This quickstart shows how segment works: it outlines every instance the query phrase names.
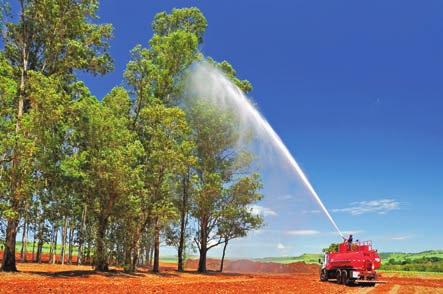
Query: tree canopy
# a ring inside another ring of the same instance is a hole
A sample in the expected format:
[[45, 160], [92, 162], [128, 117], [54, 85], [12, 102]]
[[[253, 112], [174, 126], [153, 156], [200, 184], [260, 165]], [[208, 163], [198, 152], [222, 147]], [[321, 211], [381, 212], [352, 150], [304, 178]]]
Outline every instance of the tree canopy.
[[[123, 265], [126, 271], [133, 272], [139, 266], [150, 266], [154, 272], [159, 272], [160, 246], [163, 242], [177, 247], [178, 270], [183, 270], [185, 255], [195, 247], [200, 253], [199, 271], [205, 272], [207, 251], [217, 246], [223, 246], [223, 259], [230, 239], [243, 237], [263, 224], [263, 218], [252, 213], [251, 205], [262, 199], [260, 176], [251, 170], [252, 157], [245, 145], [239, 146], [240, 131], [234, 115], [200, 99], [184, 101], [183, 84], [186, 71], [193, 62], [206, 59], [225, 73], [228, 78], [244, 92], [252, 91], [251, 83], [238, 77], [233, 67], [227, 61], [217, 62], [199, 51], [208, 22], [199, 9], [192, 7], [157, 13], [152, 23], [153, 35], [149, 41], [133, 48], [120, 85], [116, 85], [103, 99], [95, 97], [77, 75], [81, 70], [94, 75], [107, 73], [114, 68], [109, 49], [113, 29], [111, 24], [101, 24], [97, 15], [99, 0], [19, 0], [18, 19], [8, 18], [8, 2], [0, 3], [0, 29], [4, 29], [3, 48], [0, 54], [0, 237], [4, 245], [3, 271], [16, 271], [16, 240], [22, 237], [21, 260], [27, 260], [28, 236], [32, 235], [33, 248], [32, 259], [41, 263], [43, 244], [50, 243], [50, 262], [56, 263], [56, 255], [61, 255], [61, 263], [73, 263], [89, 263], [99, 271], [107, 271], [110, 264]], [[57, 242], [61, 242], [61, 249], [58, 253]]]

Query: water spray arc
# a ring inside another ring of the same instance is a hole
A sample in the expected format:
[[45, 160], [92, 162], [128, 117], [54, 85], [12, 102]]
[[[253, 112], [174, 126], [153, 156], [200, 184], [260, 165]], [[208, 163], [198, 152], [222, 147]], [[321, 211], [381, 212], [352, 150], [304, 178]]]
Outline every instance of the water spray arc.
[[305, 174], [295, 159], [289, 151], [281, 139], [267, 121], [253, 105], [246, 95], [216, 68], [206, 62], [199, 62], [192, 65], [187, 75], [186, 87], [185, 92], [191, 97], [200, 97], [211, 102], [220, 107], [228, 107], [239, 112], [239, 117], [242, 121], [255, 130], [256, 133], [267, 138], [278, 151], [288, 162], [291, 168], [299, 177], [313, 198], [318, 204], [330, 222], [342, 238], [345, 238], [313, 187]]
[[276, 148], [280, 151], [289, 162], [291, 166], [296, 173], [300, 178], [304, 184], [321, 208], [325, 214], [340, 236], [344, 238], [343, 234], [339, 229], [337, 225], [321, 200], [319, 196], [313, 187], [305, 174], [295, 159], [289, 151], [286, 146], [278, 135], [273, 129], [270, 125], [252, 105], [248, 101], [247, 105], [250, 109], [251, 112], [264, 130], [272, 138]]

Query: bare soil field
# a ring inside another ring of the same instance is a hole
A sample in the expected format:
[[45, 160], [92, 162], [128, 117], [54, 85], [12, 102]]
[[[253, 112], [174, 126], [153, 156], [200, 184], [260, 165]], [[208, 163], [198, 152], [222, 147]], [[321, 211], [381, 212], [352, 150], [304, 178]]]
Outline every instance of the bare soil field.
[[424, 275], [405, 276], [391, 273], [383, 275], [382, 279], [388, 283], [370, 287], [363, 287], [359, 286], [349, 287], [328, 282], [320, 282], [316, 273], [293, 273], [289, 274], [255, 273], [211, 273], [202, 275], [193, 272], [177, 273], [174, 264], [162, 264], [162, 274], [156, 275], [142, 269], [136, 274], [129, 275], [116, 268], [108, 273], [96, 273], [88, 266], [19, 263], [18, 268], [20, 273], [0, 273], [0, 293], [255, 293], [375, 293], [443, 293], [443, 275], [432, 276]]

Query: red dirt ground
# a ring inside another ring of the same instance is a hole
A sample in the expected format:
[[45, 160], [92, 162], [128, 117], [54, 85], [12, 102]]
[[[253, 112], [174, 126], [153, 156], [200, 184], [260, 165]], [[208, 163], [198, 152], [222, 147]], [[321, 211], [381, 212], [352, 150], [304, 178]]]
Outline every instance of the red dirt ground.
[[316, 273], [279, 274], [254, 274], [216, 273], [203, 275], [191, 272], [181, 273], [174, 272], [175, 264], [162, 264], [162, 273], [158, 275], [149, 273], [145, 269], [131, 276], [120, 271], [114, 270], [105, 274], [95, 272], [88, 266], [37, 264], [17, 264], [21, 273], [0, 273], [0, 293], [194, 293], [317, 293], [375, 293], [443, 293], [443, 276], [431, 277], [426, 276], [411, 278], [388, 275], [381, 277], [388, 283], [374, 287], [349, 287], [327, 282], [320, 282]]

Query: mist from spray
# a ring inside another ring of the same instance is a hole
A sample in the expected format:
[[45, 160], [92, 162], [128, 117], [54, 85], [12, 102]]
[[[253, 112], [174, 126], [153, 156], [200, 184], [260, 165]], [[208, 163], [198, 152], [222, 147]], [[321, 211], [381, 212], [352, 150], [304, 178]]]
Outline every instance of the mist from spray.
[[286, 160], [290, 167], [298, 176], [313, 198], [320, 207], [338, 233], [343, 239], [343, 235], [303, 171], [295, 159], [291, 154], [281, 139], [267, 121], [253, 105], [246, 95], [235, 85], [219, 70], [207, 62], [201, 61], [192, 65], [187, 72], [185, 86], [185, 95], [194, 99], [203, 99], [223, 109], [233, 110], [238, 116], [240, 127], [246, 130], [253, 130], [255, 135], [265, 142], [270, 143], [281, 156]]

